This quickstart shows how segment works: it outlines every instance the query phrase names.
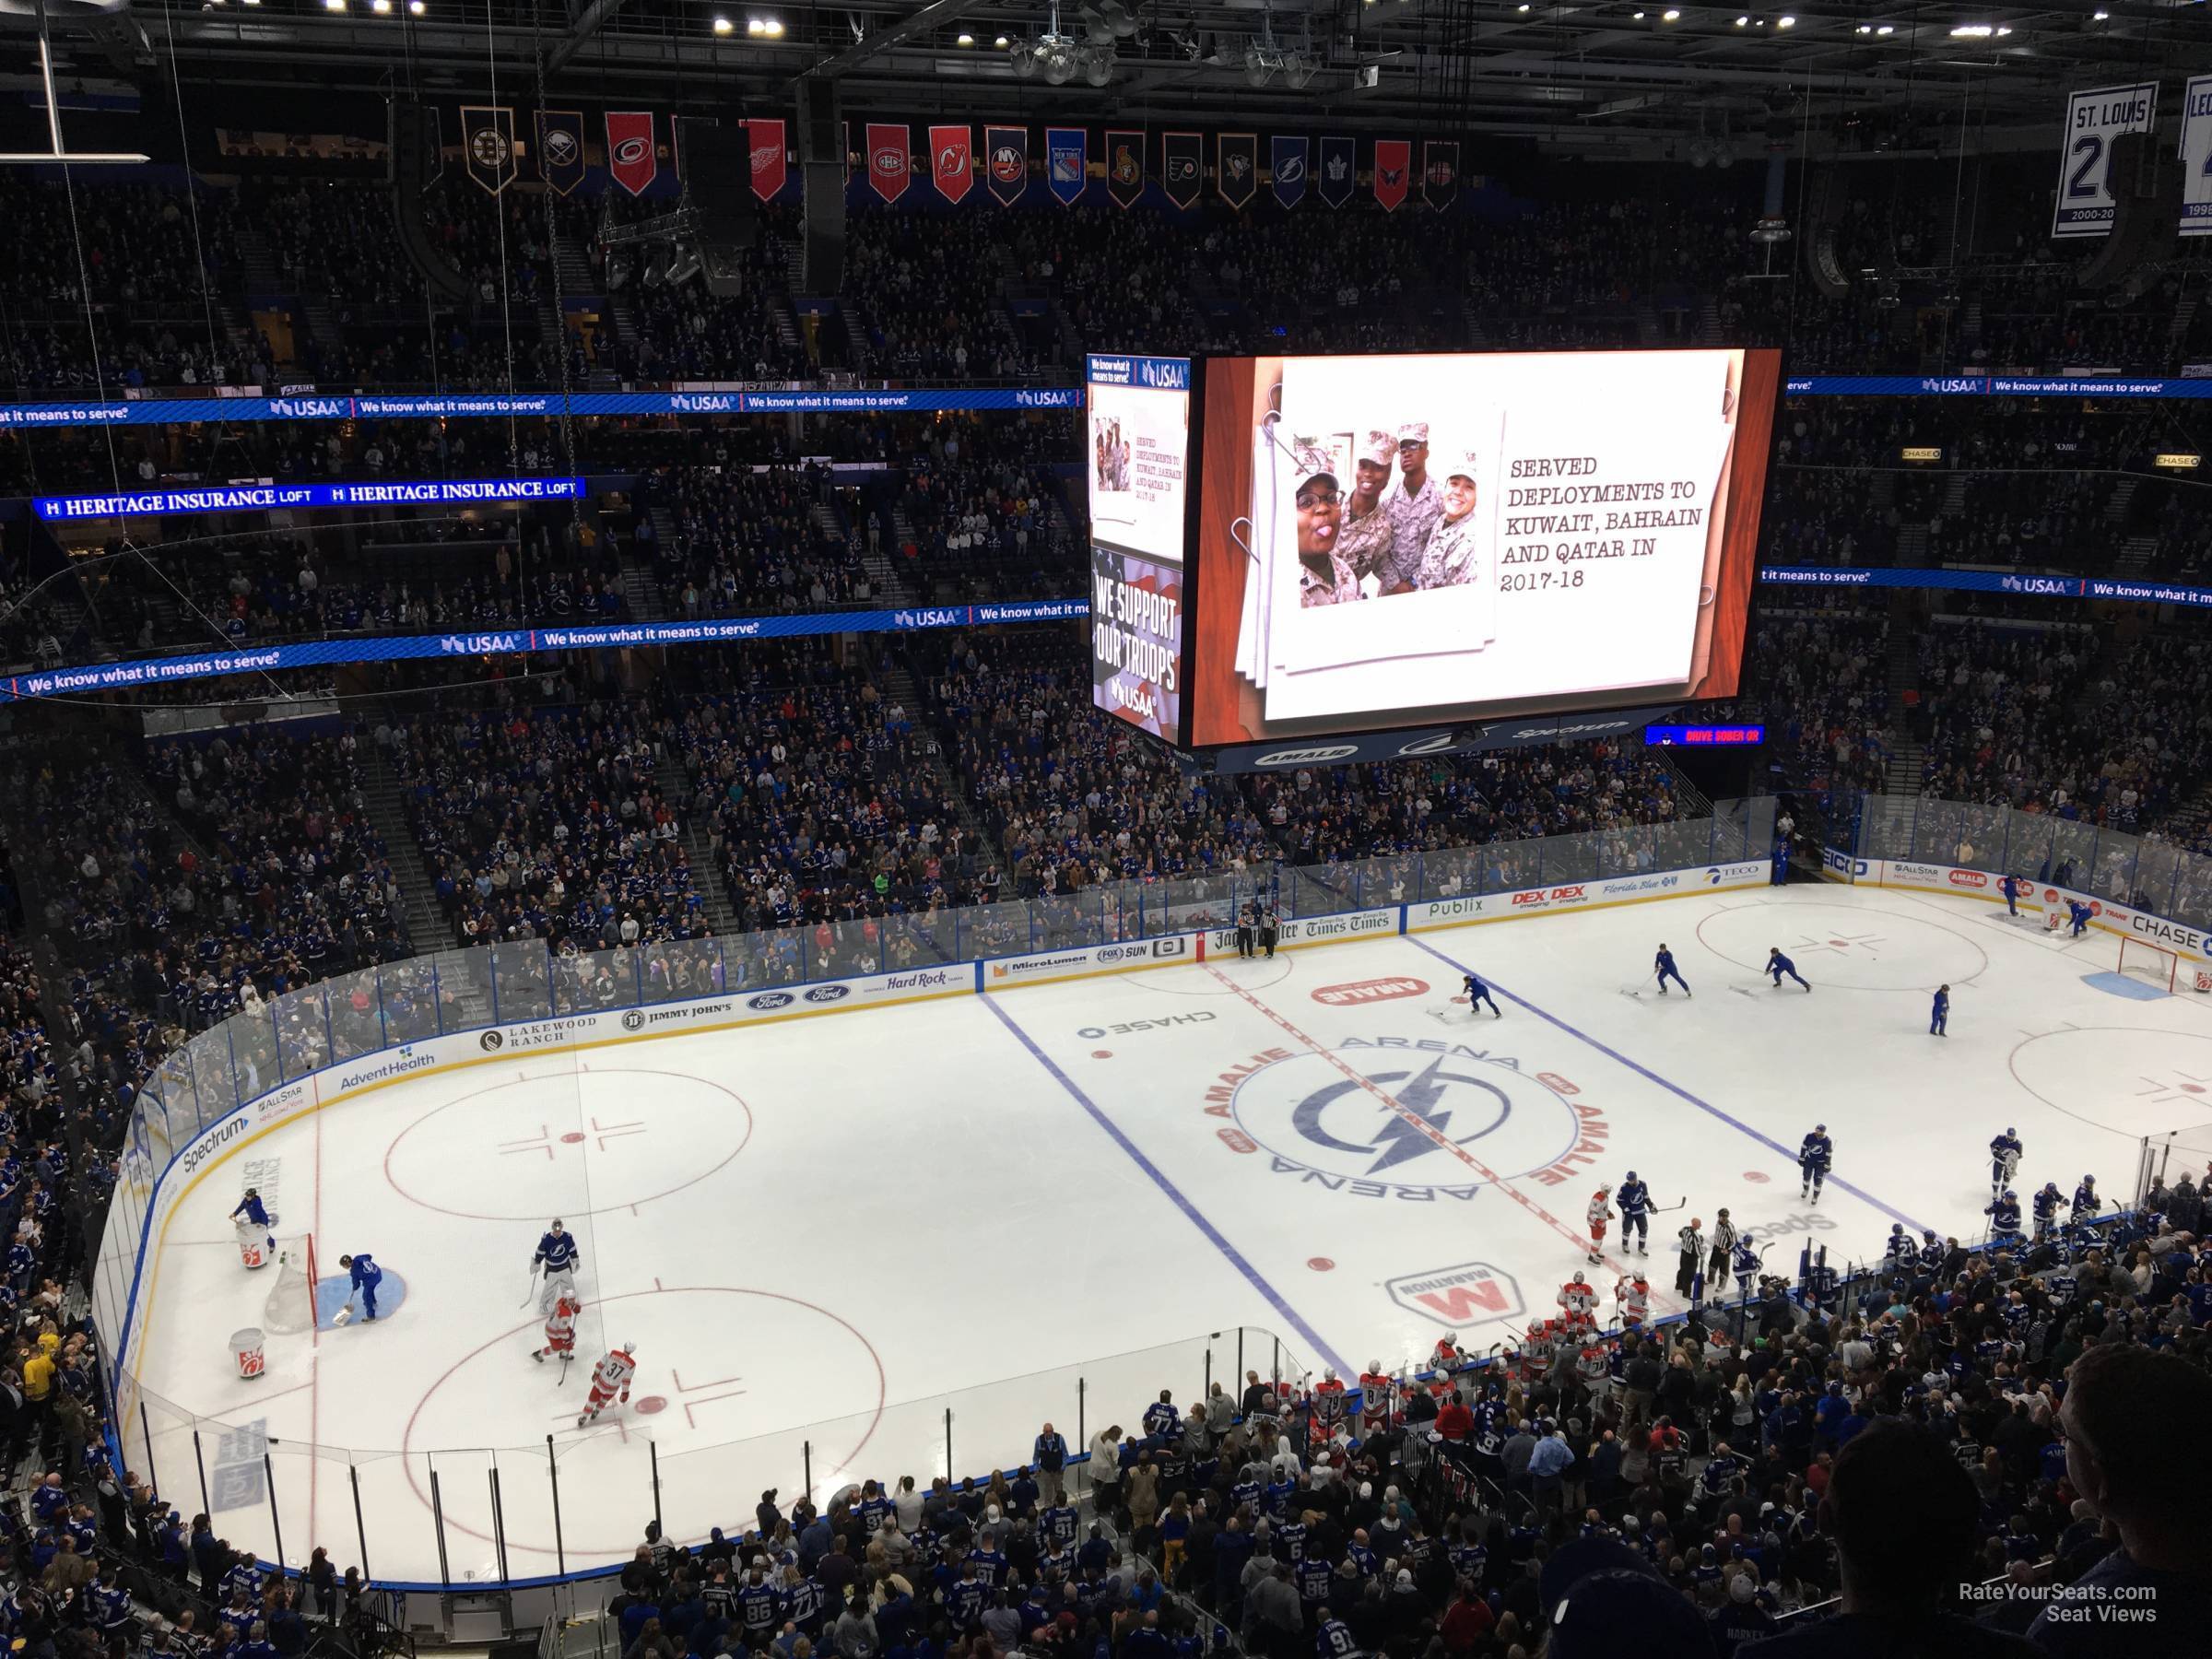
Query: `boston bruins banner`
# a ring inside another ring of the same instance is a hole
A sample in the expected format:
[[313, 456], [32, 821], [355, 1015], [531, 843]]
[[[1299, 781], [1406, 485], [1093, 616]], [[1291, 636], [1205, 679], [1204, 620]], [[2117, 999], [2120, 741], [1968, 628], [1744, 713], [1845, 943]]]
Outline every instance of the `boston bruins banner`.
[[469, 176], [490, 194], [498, 196], [514, 179], [516, 171], [513, 112], [511, 106], [463, 106], [461, 110], [465, 155]]

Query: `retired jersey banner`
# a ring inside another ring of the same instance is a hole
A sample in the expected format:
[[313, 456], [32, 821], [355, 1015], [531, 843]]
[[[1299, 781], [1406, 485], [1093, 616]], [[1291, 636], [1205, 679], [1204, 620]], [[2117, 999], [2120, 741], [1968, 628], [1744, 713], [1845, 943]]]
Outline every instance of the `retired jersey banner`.
[[461, 110], [465, 157], [469, 176], [489, 193], [497, 196], [515, 178], [517, 167], [512, 108], [506, 106], [463, 106]]
[[949, 201], [958, 205], [970, 192], [973, 180], [972, 128], [964, 124], [954, 125], [933, 125], [928, 128], [932, 179], [936, 190]]
[[1164, 193], [1175, 207], [1187, 210], [1194, 206], [1202, 191], [1203, 135], [1194, 132], [1169, 132], [1162, 135], [1162, 181]]
[[2181, 140], [2183, 180], [2183, 193], [2180, 218], [2181, 236], [2212, 235], [2212, 76], [2194, 77], [2186, 83]]
[[789, 173], [784, 121], [778, 119], [751, 119], [745, 123], [748, 138], [750, 180], [755, 195], [763, 200], [771, 199], [782, 190]]
[[541, 180], [557, 194], [564, 196], [571, 193], [583, 180], [585, 170], [583, 140], [584, 124], [582, 112], [540, 110], [535, 115], [537, 171]]
[[631, 195], [641, 196], [657, 177], [657, 153], [654, 141], [654, 117], [651, 112], [609, 112], [605, 115], [609, 175]]
[[1376, 198], [1386, 210], [1396, 210], [1407, 197], [1411, 159], [1411, 143], [1407, 140], [1377, 140], [1374, 145], [1373, 188]]
[[2157, 83], [2141, 83], [2076, 92], [2069, 99], [2052, 237], [2055, 239], [2098, 237], [2110, 234], [2117, 207], [2110, 176], [2112, 140], [2129, 134], [2151, 132], [2155, 118]]
[[1087, 130], [1080, 128], [1058, 128], [1047, 127], [1046, 135], [1048, 185], [1054, 196], [1066, 206], [1074, 206], [1085, 189], [1087, 171]]
[[867, 172], [870, 182], [883, 202], [895, 203], [904, 194], [911, 179], [911, 132], [904, 124], [870, 124], [865, 126]]
[[1425, 198], [1431, 207], [1440, 211], [1450, 207], [1456, 199], [1459, 190], [1459, 144], [1455, 141], [1430, 141], [1425, 144], [1423, 183]]
[[1134, 206], [1141, 196], [1145, 182], [1145, 153], [1147, 135], [1140, 130], [1109, 129], [1105, 135], [1105, 159], [1110, 196], [1124, 210]]
[[1221, 197], [1233, 207], [1241, 210], [1252, 201], [1257, 186], [1257, 135], [1222, 133], [1218, 135], [1217, 171], [1217, 189]]
[[1028, 135], [1026, 127], [986, 126], [984, 130], [986, 171], [992, 194], [1004, 205], [1012, 206], [1026, 193], [1029, 178]]
[[1318, 146], [1319, 177], [1316, 188], [1321, 200], [1331, 207], [1343, 207], [1352, 195], [1356, 181], [1355, 140], [1348, 136], [1323, 136]]
[[1304, 199], [1308, 182], [1308, 140], [1303, 137], [1275, 136], [1270, 139], [1270, 169], [1273, 192], [1279, 204], [1286, 208], [1294, 207]]

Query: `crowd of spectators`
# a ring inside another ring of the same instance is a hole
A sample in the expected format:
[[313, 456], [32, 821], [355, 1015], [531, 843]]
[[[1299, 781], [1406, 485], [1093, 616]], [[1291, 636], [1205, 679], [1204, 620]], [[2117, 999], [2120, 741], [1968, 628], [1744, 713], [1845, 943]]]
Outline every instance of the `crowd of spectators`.
[[818, 524], [815, 512], [822, 480], [815, 468], [677, 468], [647, 476], [640, 499], [646, 503], [665, 500], [677, 531], [665, 543], [650, 534], [640, 550], [652, 556], [656, 579], [672, 613], [688, 618], [840, 607], [865, 603], [876, 596], [858, 548]]

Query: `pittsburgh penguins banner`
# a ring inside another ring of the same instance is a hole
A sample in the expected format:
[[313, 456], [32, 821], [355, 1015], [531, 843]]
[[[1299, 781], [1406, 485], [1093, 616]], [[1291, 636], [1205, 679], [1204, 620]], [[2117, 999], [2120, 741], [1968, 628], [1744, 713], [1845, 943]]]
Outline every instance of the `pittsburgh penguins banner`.
[[1394, 211], [1406, 201], [1408, 190], [1411, 158], [1410, 140], [1378, 140], [1374, 144], [1373, 188], [1376, 198], [1385, 210]]
[[1425, 144], [1423, 182], [1425, 199], [1431, 207], [1440, 211], [1449, 208], [1456, 199], [1459, 188], [1459, 144], [1455, 141], [1430, 141]]
[[1194, 132], [1169, 132], [1162, 135], [1162, 176], [1163, 191], [1171, 204], [1179, 209], [1188, 210], [1196, 205], [1202, 185], [1202, 135]]
[[911, 179], [911, 132], [905, 124], [870, 124], [865, 128], [868, 177], [873, 187], [886, 204], [895, 203], [905, 193]]
[[1256, 134], [1218, 134], [1217, 187], [1220, 196], [1234, 208], [1241, 210], [1252, 201], [1257, 183], [1257, 147]]
[[536, 112], [537, 171], [542, 182], [563, 197], [572, 192], [583, 180], [585, 170], [583, 147], [583, 117], [582, 112], [542, 110]]
[[2111, 178], [2112, 141], [2119, 136], [2154, 131], [2158, 85], [2154, 82], [2074, 92], [2069, 98], [2052, 238], [2105, 237], [2112, 231], [2117, 206]]
[[1083, 193], [1087, 182], [1087, 130], [1082, 128], [1048, 128], [1045, 132], [1048, 185], [1053, 194], [1065, 206], [1074, 206]]
[[986, 168], [991, 193], [1005, 206], [1016, 205], [1026, 191], [1029, 180], [1028, 135], [1026, 127], [987, 125], [984, 130]]
[[1303, 137], [1273, 136], [1270, 142], [1270, 168], [1273, 191], [1279, 204], [1286, 208], [1295, 207], [1304, 199], [1308, 182], [1308, 140]]
[[517, 164], [512, 108], [508, 106], [463, 106], [461, 111], [465, 153], [469, 176], [496, 197], [515, 178]]
[[1146, 134], [1142, 131], [1109, 129], [1105, 135], [1107, 176], [1111, 198], [1120, 207], [1127, 209], [1136, 205], [1144, 189]]
[[2212, 75], [2191, 78], [2185, 85], [2181, 140], [2183, 190], [2180, 219], [2181, 236], [2212, 235]]
[[608, 171], [615, 181], [633, 196], [641, 196], [657, 177], [657, 153], [654, 141], [654, 117], [651, 112], [607, 112], [605, 117]]
[[1353, 194], [1356, 179], [1355, 140], [1348, 136], [1324, 136], [1318, 141], [1319, 176], [1316, 189], [1320, 199], [1331, 208], [1342, 208]]
[[962, 202], [973, 183], [972, 128], [964, 124], [955, 125], [933, 125], [928, 128], [932, 178], [937, 191], [953, 204]]
[[784, 123], [781, 118], [747, 120], [749, 152], [749, 171], [753, 191], [759, 199], [771, 200], [782, 190], [789, 171]]

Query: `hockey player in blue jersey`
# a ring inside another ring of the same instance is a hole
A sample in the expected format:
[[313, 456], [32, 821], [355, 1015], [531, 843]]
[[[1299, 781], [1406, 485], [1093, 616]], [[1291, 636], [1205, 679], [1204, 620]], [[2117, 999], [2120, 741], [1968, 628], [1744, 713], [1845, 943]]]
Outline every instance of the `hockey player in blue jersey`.
[[1469, 1004], [1471, 1015], [1482, 1004], [1488, 1004], [1494, 1017], [1501, 1017], [1501, 1012], [1485, 983], [1476, 973], [1470, 971], [1463, 974], [1463, 983]]
[[1654, 960], [1654, 968], [1660, 994], [1667, 994], [1666, 982], [1671, 977], [1687, 996], [1691, 994], [1689, 988], [1680, 975], [1671, 952], [1663, 941], [1658, 947]]
[[1933, 1230], [1924, 1230], [1919, 1257], [1919, 1266], [1921, 1273], [1932, 1277], [1938, 1274], [1947, 1253], [1947, 1246]]
[[2067, 904], [2070, 922], [2069, 937], [2079, 937], [2083, 935], [2092, 916], [2092, 912], [2089, 906], [2078, 900], [2069, 899]]
[[2014, 1180], [2021, 1159], [2023, 1147], [2015, 1129], [2008, 1126], [2002, 1134], [1993, 1138], [1990, 1144], [1991, 1164], [1991, 1188], [1993, 1199]]
[[377, 1318], [376, 1293], [383, 1273], [366, 1253], [357, 1254], [341, 1254], [338, 1265], [349, 1271], [350, 1288], [347, 1304], [350, 1307], [354, 1294], [359, 1294], [362, 1300], [365, 1319], [371, 1322]]
[[2008, 915], [2017, 917], [2018, 913], [2017, 900], [2020, 894], [2027, 890], [2027, 884], [2019, 877], [2009, 874], [2002, 877], [1998, 885], [2006, 903]]
[[2031, 1206], [2034, 1223], [2034, 1239], [2040, 1241], [2049, 1237], [2055, 1229], [2057, 1211], [2063, 1201], [2063, 1196], [2055, 1182], [2046, 1182], [2045, 1185], [2032, 1195]]
[[1930, 1034], [1947, 1035], [1947, 1019], [1950, 999], [1948, 984], [1940, 984], [1934, 995], [1931, 1015]]
[[1629, 1247], [1632, 1238], [1638, 1254], [1648, 1253], [1648, 1219], [1653, 1208], [1648, 1187], [1631, 1170], [1615, 1190], [1614, 1204], [1621, 1220], [1621, 1239], [1623, 1251]]
[[1991, 1218], [1991, 1238], [1995, 1242], [2018, 1241], [2020, 1228], [2020, 1210], [2016, 1192], [2007, 1186], [1985, 1208], [1984, 1213]]
[[556, 1217], [550, 1223], [547, 1232], [543, 1234], [532, 1265], [533, 1275], [543, 1270], [544, 1285], [540, 1296], [541, 1312], [550, 1313], [564, 1291], [572, 1294], [575, 1288], [575, 1270], [582, 1264], [579, 1241], [565, 1231], [561, 1220]]
[[1832, 1164], [1832, 1143], [1822, 1123], [1803, 1138], [1798, 1160], [1801, 1171], [1801, 1198], [1816, 1204], [1818, 1200], [1823, 1184]]
[[2085, 1173], [2071, 1198], [2069, 1220], [2072, 1224], [2078, 1225], [2094, 1218], [2101, 1211], [2101, 1200], [2096, 1190], [2094, 1175]]
[[1885, 1269], [1894, 1275], [1909, 1275], [1915, 1270], [1919, 1260], [1918, 1249], [1901, 1223], [1892, 1223], [1892, 1230], [1886, 1245], [1884, 1262]]
[[256, 1188], [249, 1187], [245, 1191], [241, 1202], [229, 1214], [234, 1222], [242, 1215], [249, 1222], [265, 1231], [267, 1250], [275, 1252], [276, 1245], [273, 1231], [275, 1218], [265, 1208]]
[[1809, 993], [1811, 986], [1797, 972], [1791, 959], [1782, 953], [1778, 947], [1771, 947], [1766, 971], [1771, 974], [1773, 987], [1778, 989], [1785, 974]]

